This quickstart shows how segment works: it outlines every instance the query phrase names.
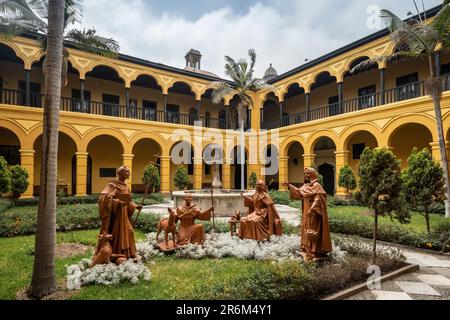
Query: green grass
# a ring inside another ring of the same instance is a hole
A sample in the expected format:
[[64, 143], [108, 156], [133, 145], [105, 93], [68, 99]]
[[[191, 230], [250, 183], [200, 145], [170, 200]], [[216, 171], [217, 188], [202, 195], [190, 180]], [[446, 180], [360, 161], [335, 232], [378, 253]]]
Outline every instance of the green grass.
[[[365, 207], [353, 206], [336, 206], [328, 208], [328, 213], [330, 218], [337, 217], [352, 217], [356, 219], [360, 219], [369, 221], [373, 221], [373, 217], [369, 216], [365, 214], [369, 210]], [[416, 212], [411, 212], [411, 223], [406, 224], [402, 224], [395, 220], [391, 221], [390, 217], [380, 217], [380, 224], [392, 224], [413, 232], [422, 233], [426, 232], [426, 228], [425, 219], [420, 213]], [[436, 214], [430, 214], [430, 220], [431, 230], [435, 229], [439, 225], [448, 221], [444, 216]]]
[[[34, 258], [32, 254], [34, 247], [35, 236], [20, 236], [12, 238], [0, 238], [0, 300], [11, 299], [15, 299], [16, 292], [30, 284]], [[95, 246], [96, 242], [96, 235], [99, 230], [90, 230], [88, 231], [82, 231], [62, 233], [57, 233], [57, 243], [78, 243]], [[63, 280], [66, 273], [66, 265], [78, 263], [82, 258], [91, 256], [94, 252], [90, 252], [84, 255], [78, 255], [64, 259], [56, 259], [56, 271], [58, 279]], [[135, 234], [137, 241], [145, 239], [145, 235], [141, 232], [137, 230]]]

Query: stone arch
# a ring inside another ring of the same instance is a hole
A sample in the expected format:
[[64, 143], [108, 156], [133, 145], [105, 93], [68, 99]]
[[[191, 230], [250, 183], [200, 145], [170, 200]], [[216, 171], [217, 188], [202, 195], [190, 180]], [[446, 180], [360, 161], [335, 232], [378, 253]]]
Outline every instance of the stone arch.
[[346, 153], [346, 163], [356, 172], [358, 168], [360, 157], [365, 148], [368, 147], [371, 149], [374, 149], [380, 146], [377, 136], [373, 131], [361, 127], [356, 130], [348, 131], [345, 140], [343, 137], [344, 143], [344, 150]]
[[99, 136], [110, 136], [118, 140], [122, 147], [123, 153], [131, 153], [131, 147], [127, 140], [125, 136], [120, 130], [114, 128], [100, 127], [98, 128], [94, 128], [89, 130], [83, 137], [80, 151], [85, 151], [88, 147], [92, 140]]
[[342, 148], [342, 144], [341, 141], [334, 131], [330, 130], [321, 130], [314, 133], [308, 138], [306, 149], [304, 150], [310, 154], [314, 154], [314, 149], [317, 142], [323, 137], [329, 138], [335, 145], [337, 149]]
[[296, 142], [300, 143], [300, 145], [305, 149], [306, 143], [305, 139], [301, 136], [299, 135], [290, 135], [283, 140], [280, 145], [280, 156], [285, 157], [287, 157], [288, 151], [291, 145]]
[[337, 75], [331, 71], [327, 70], [319, 70], [321, 71], [317, 71], [312, 78], [311, 82], [307, 84], [306, 88], [308, 92], [311, 92], [312, 88], [318, 81], [321, 76], [325, 75], [329, 74], [327, 75], [331, 78], [335, 78], [336, 83], [337, 83], [337, 79], [338, 75]]
[[412, 123], [416, 123], [425, 126], [429, 130], [432, 135], [433, 141], [438, 141], [438, 137], [436, 129], [436, 125], [435, 121], [432, 116], [421, 114], [408, 114], [410, 115], [401, 116], [396, 118], [392, 120], [387, 124], [383, 130], [383, 135], [385, 138], [388, 147], [391, 145], [391, 139], [394, 133], [401, 127], [406, 124]]
[[[78, 152], [76, 140], [73, 139], [73, 135], [68, 130], [59, 130], [58, 147], [58, 155], [57, 159], [58, 163], [58, 169], [57, 173], [58, 177], [58, 188], [57, 192], [61, 192], [67, 195], [74, 195], [76, 187], [76, 174], [75, 176], [76, 168], [73, 162], [76, 152]], [[42, 131], [35, 130], [35, 133], [38, 133], [37, 137], [34, 139], [33, 148], [35, 150], [34, 165], [34, 175], [33, 180], [36, 187], [34, 191], [34, 196], [38, 195], [40, 181], [40, 177], [42, 153]], [[65, 133], [69, 132], [69, 134]]]
[[136, 143], [143, 139], [150, 139], [154, 141], [158, 144], [161, 149], [161, 151], [166, 148], [166, 144], [167, 144], [166, 140], [159, 134], [152, 131], [142, 131], [138, 133], [137, 133], [132, 136], [127, 144], [129, 144], [131, 149], [133, 149]]
[[21, 147], [21, 148], [25, 149], [32, 150], [33, 144], [28, 142], [30, 141], [24, 128], [15, 122], [9, 119], [0, 118], [0, 128], [4, 128], [10, 131], [16, 135], [20, 143]]
[[146, 135], [147, 136], [141, 135], [138, 137], [134, 136], [132, 145], [130, 141], [130, 143], [133, 156], [132, 163], [132, 192], [139, 193], [144, 193], [146, 188], [146, 187], [142, 181], [142, 177], [144, 173], [145, 167], [150, 164], [155, 164], [161, 174], [161, 164], [160, 157], [162, 156], [162, 152], [164, 144], [160, 144], [157, 140], [153, 139], [153, 137]]
[[[85, 79], [86, 75], [90, 72], [92, 72], [95, 68], [100, 67], [105, 67], [110, 69], [114, 71], [118, 76], [120, 78], [125, 82], [123, 83], [127, 83], [128, 80], [127, 77], [118, 66], [112, 63], [109, 63], [105, 61], [94, 61], [93, 63], [89, 64], [86, 68], [81, 70], [79, 68], [78, 70], [80, 73], [80, 79]], [[73, 68], [76, 68], [76, 66], [71, 60]]]
[[341, 133], [340, 138], [343, 143], [343, 149], [346, 150], [348, 146], [348, 143], [353, 136], [359, 132], [363, 132], [364, 131], [370, 133], [376, 140], [378, 145], [380, 145], [381, 139], [380, 140], [381, 131], [377, 126], [371, 123], [367, 122], [368, 123], [361, 123], [349, 126]]
[[[60, 123], [58, 131], [65, 134], [73, 140], [77, 148], [77, 151], [83, 151], [83, 147], [81, 135], [74, 129], [69, 125], [62, 123]], [[33, 129], [29, 134], [29, 138], [33, 143], [34, 144], [35, 143], [37, 138], [42, 134], [43, 128], [41, 125], [40, 126]]]
[[23, 56], [19, 49], [14, 43], [10, 42], [2, 42], [0, 39], [0, 48], [3, 47], [13, 52], [17, 59], [18, 58], [21, 62], [24, 65], [24, 67], [27, 61], [27, 57]]
[[141, 76], [147, 76], [153, 78], [162, 90], [164, 86], [164, 83], [160, 77], [155, 73], [148, 71], [139, 70], [132, 76], [134, 77], [129, 78], [130, 83], [131, 83], [136, 80]]
[[304, 172], [305, 164], [304, 157], [305, 150], [304, 146], [300, 141], [296, 140], [292, 140], [291, 142], [287, 144], [285, 150], [286, 154], [285, 156], [287, 163], [287, 178], [289, 183], [299, 186], [304, 182]]
[[287, 84], [283, 91], [282, 91], [280, 95], [281, 95], [283, 101], [287, 100], [286, 99], [286, 96], [289, 92], [291, 88], [295, 87], [296, 85], [300, 88], [299, 89], [304, 91], [305, 92], [304, 84], [303, 84], [299, 81], [295, 81], [293, 82], [289, 82], [291, 83]]

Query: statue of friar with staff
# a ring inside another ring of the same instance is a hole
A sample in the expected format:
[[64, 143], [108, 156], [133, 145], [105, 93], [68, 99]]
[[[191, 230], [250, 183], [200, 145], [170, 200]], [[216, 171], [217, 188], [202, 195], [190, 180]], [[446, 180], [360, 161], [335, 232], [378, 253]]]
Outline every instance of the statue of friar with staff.
[[327, 211], [327, 194], [321, 185], [318, 181], [318, 175], [315, 169], [311, 168], [305, 168], [304, 175], [304, 184], [300, 189], [286, 182], [282, 184], [289, 189], [291, 199], [298, 200], [302, 200], [301, 238], [301, 250], [305, 261], [320, 261], [328, 258], [327, 254], [332, 251], [332, 246]]

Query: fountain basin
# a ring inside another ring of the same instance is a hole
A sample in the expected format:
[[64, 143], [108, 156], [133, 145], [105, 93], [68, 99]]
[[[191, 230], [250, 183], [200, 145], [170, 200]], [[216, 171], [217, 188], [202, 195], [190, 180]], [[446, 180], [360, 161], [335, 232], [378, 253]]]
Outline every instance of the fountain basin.
[[[221, 189], [217, 190], [214, 190], [213, 197], [216, 217], [232, 217], [238, 209], [241, 213], [245, 213], [249, 210], [244, 205], [244, 200], [241, 196], [239, 190], [226, 190]], [[190, 191], [176, 191], [172, 192], [172, 197], [174, 201], [174, 206], [177, 207], [183, 204], [186, 193], [191, 193], [193, 198], [193, 203], [199, 207], [203, 212], [212, 206], [211, 195], [211, 190], [192, 190]], [[255, 191], [245, 191], [243, 195], [249, 196], [253, 195]]]

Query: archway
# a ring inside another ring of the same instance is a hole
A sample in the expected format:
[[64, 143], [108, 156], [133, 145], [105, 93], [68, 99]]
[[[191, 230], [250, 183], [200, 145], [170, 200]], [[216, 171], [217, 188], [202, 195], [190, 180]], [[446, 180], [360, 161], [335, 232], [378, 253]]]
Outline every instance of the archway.
[[224, 152], [222, 147], [218, 144], [213, 143], [208, 145], [204, 148], [202, 157], [203, 159], [203, 172], [202, 174], [203, 188], [211, 188], [214, 180], [215, 173], [216, 167], [216, 163], [220, 165], [218, 167], [219, 171], [219, 176], [221, 180], [222, 186], [223, 188], [222, 169], [222, 165], [224, 161]]
[[100, 193], [110, 180], [116, 180], [116, 171], [123, 163], [122, 156], [124, 152], [123, 146], [119, 140], [112, 136], [106, 135], [101, 135], [92, 139], [88, 144], [87, 151], [91, 157], [92, 161], [92, 171], [91, 175], [92, 179], [92, 193]]
[[338, 86], [336, 82], [337, 81], [336, 77], [332, 76], [329, 72], [325, 71], [318, 74], [315, 78], [315, 82], [311, 86], [311, 98], [310, 105], [316, 107], [311, 109], [309, 115], [309, 120], [317, 120], [337, 115], [341, 112], [339, 104]]
[[305, 122], [307, 121], [306, 111], [306, 103], [305, 92], [304, 88], [300, 87], [298, 83], [294, 83], [289, 86], [287, 91], [284, 96], [283, 109], [283, 115], [282, 126], [287, 126]]
[[[235, 191], [236, 190], [240, 190], [242, 189], [241, 180], [241, 146], [239, 145], [234, 147], [231, 153], [231, 157], [229, 157], [233, 160], [230, 162], [232, 163], [231, 170], [231, 186], [234, 186]], [[245, 154], [244, 177], [244, 181], [245, 185], [244, 188], [246, 187], [248, 180], [248, 152], [246, 148], [245, 150]]]
[[190, 181], [190, 185], [187, 189], [192, 189], [193, 184], [194, 180], [194, 148], [189, 142], [185, 141], [181, 141], [174, 144], [171, 149], [170, 154], [171, 158], [170, 167], [170, 190], [177, 190], [174, 180], [176, 169], [181, 165], [185, 166], [188, 172], [189, 177]]
[[289, 159], [288, 160], [288, 182], [298, 187], [304, 183], [304, 158], [303, 156], [305, 153], [303, 146], [298, 142], [293, 142], [288, 148], [287, 154]]
[[348, 159], [348, 164], [353, 170], [356, 177], [356, 174], [361, 155], [365, 148], [368, 147], [371, 149], [378, 147], [378, 143], [376, 137], [368, 131], [357, 131], [349, 138], [347, 143]]
[[336, 146], [334, 142], [330, 138], [326, 137], [322, 137], [314, 144], [315, 164], [316, 168], [319, 174], [323, 175], [323, 186], [326, 192], [331, 195], [335, 195], [336, 183], [336, 160], [335, 156]]
[[168, 91], [166, 117], [166, 122], [186, 125], [190, 125], [191, 119], [189, 112], [191, 108], [197, 109], [197, 104], [195, 100], [195, 95], [191, 88], [187, 83], [183, 82], [175, 82], [172, 87]]
[[280, 127], [280, 109], [279, 100], [273, 92], [267, 96], [263, 106], [262, 113], [262, 120], [261, 129], [266, 129], [268, 130]]
[[0, 127], [0, 154], [6, 161], [10, 165], [21, 165], [20, 150], [21, 146], [20, 141], [16, 134], [8, 129]]
[[163, 103], [162, 88], [154, 77], [146, 74], [143, 74], [138, 76], [135, 80], [131, 82], [130, 93], [129, 118], [139, 119], [151, 121], [158, 121], [162, 117], [157, 115], [163, 110]]
[[96, 114], [119, 117], [126, 117], [126, 112], [125, 86], [124, 80], [121, 78], [116, 70], [109, 66], [102, 65], [98, 65], [91, 71], [86, 74], [85, 85], [85, 97], [88, 97], [92, 100], [90, 104], [90, 110], [92, 114]]
[[[76, 170], [73, 166], [73, 158], [77, 150], [76, 144], [71, 137], [64, 133], [59, 132], [58, 149], [58, 154], [57, 191], [59, 194], [72, 195], [76, 192], [76, 178], [74, 182], [74, 176], [73, 171]], [[42, 134], [34, 142], [35, 157], [34, 164], [34, 189], [33, 193], [35, 197], [39, 195], [42, 153]]]
[[144, 193], [146, 186], [142, 181], [143, 176], [145, 167], [150, 164], [155, 164], [160, 172], [160, 157], [162, 153], [162, 149], [160, 145], [155, 141], [150, 138], [144, 138], [135, 143], [133, 147], [132, 152], [134, 155], [132, 163], [132, 168], [133, 172], [132, 177], [132, 192], [137, 193]]
[[427, 127], [421, 124], [417, 123], [408, 123], [396, 129], [389, 138], [389, 146], [391, 146], [396, 157], [401, 161], [401, 165], [402, 169], [407, 167], [407, 161], [413, 149], [416, 148], [419, 150], [426, 148], [431, 151], [431, 145], [429, 144], [433, 142], [432, 134]]
[[269, 190], [279, 190], [279, 151], [277, 147], [273, 145], [268, 145], [265, 149], [264, 153], [266, 162], [265, 167], [265, 175], [264, 173], [266, 185]]

